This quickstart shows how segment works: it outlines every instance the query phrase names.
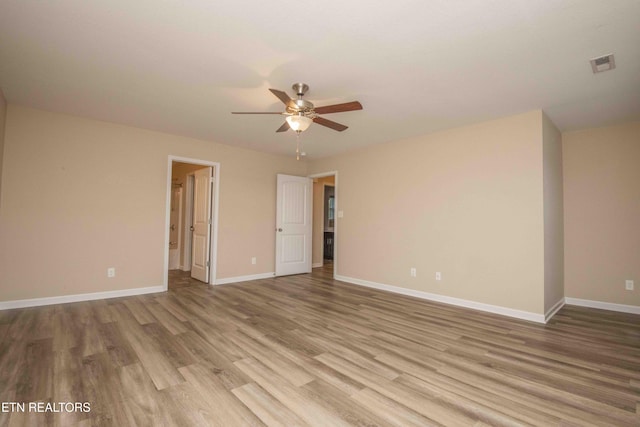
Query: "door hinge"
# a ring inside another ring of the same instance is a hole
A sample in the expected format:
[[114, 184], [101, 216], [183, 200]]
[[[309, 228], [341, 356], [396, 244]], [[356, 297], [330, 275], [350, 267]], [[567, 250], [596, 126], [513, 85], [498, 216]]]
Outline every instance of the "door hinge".
[[210, 267], [210, 261], [207, 261], [206, 264], [207, 267]]
[[212, 224], [212, 220], [210, 217], [208, 220], [208, 224], [211, 225]]

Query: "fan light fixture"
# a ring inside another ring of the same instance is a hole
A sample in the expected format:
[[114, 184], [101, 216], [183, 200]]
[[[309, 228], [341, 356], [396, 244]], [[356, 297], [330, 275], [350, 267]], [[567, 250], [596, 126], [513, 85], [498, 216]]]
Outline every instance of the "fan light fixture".
[[286, 121], [291, 129], [299, 133], [307, 130], [313, 121], [310, 117], [305, 116], [301, 113], [295, 115], [291, 115], [286, 117]]
[[315, 107], [313, 103], [302, 98], [308, 90], [309, 86], [303, 83], [295, 83], [292, 87], [298, 97], [294, 100], [284, 92], [276, 89], [269, 89], [285, 106], [285, 112], [232, 112], [232, 114], [270, 114], [286, 116], [285, 121], [275, 132], [285, 132], [291, 129], [296, 133], [296, 157], [299, 161], [301, 155], [300, 144], [300, 134], [308, 129], [312, 123], [314, 123], [341, 132], [349, 128], [344, 125], [324, 118], [319, 115], [323, 114], [338, 113], [343, 112], [359, 110], [363, 108], [359, 101], [355, 101], [319, 107]]

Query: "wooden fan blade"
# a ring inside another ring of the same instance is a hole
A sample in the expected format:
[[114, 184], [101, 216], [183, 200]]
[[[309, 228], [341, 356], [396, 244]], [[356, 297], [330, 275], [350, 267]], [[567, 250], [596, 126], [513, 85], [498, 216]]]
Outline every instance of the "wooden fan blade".
[[345, 130], [349, 128], [348, 127], [339, 123], [329, 120], [325, 119], [321, 117], [317, 117], [313, 119], [314, 123], [327, 127], [340, 132]]
[[277, 97], [288, 107], [295, 109], [297, 109], [297, 107], [293, 100], [284, 92], [279, 90], [273, 89], [268, 89]]
[[284, 132], [290, 129], [289, 123], [285, 121], [283, 125], [275, 131], [278, 132]]
[[276, 114], [281, 115], [284, 113], [280, 112], [231, 112], [231, 114]]
[[314, 111], [319, 114], [326, 114], [331, 113], [344, 112], [358, 110], [362, 110], [363, 108], [359, 101], [355, 101], [351, 102], [319, 107], [314, 108]]

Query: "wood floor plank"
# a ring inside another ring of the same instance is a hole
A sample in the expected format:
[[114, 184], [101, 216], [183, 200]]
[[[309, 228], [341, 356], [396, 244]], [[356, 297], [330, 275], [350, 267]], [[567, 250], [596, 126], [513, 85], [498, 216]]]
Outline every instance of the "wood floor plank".
[[358, 426], [381, 426], [386, 424], [386, 420], [378, 416], [368, 408], [355, 404], [350, 395], [343, 392], [325, 381], [318, 379], [304, 385], [303, 388], [313, 400], [318, 402], [328, 410], [336, 413], [342, 419], [351, 425]]
[[297, 365], [301, 367], [314, 378], [322, 380], [349, 395], [363, 388], [363, 385], [344, 375], [321, 363], [311, 357], [305, 352], [300, 353], [291, 348], [281, 345], [280, 342], [276, 341], [270, 336], [263, 336], [256, 339], [260, 342], [276, 353], [288, 359]]
[[[312, 337], [311, 341], [324, 343], [329, 348], [331, 353], [339, 356], [369, 371], [387, 379], [392, 380], [396, 378], [401, 374], [387, 365], [377, 362], [372, 355], [372, 357], [366, 357], [342, 344], [336, 342], [330, 343], [325, 339], [318, 337]], [[320, 360], [317, 356], [316, 359]]]
[[178, 342], [175, 335], [173, 335], [161, 325], [157, 323], [149, 323], [141, 327], [149, 341], [153, 342], [153, 346], [157, 351], [163, 355], [165, 359], [171, 363], [176, 368], [186, 366], [195, 363], [195, 357], [190, 351]]
[[[83, 366], [81, 352], [79, 348], [71, 348], [73, 349], [55, 351], [53, 356], [54, 360], [53, 371], [53, 386], [51, 398], [52, 402], [74, 402], [80, 394], [84, 395], [84, 389], [86, 381], [82, 376]], [[55, 424], [60, 426], [73, 425], [91, 417], [90, 413], [80, 412], [64, 412], [59, 414], [55, 419]]]
[[139, 324], [143, 325], [157, 321], [148, 309], [148, 307], [136, 298], [132, 298], [124, 299], [123, 303], [129, 310], [133, 317], [137, 320]]
[[173, 363], [164, 355], [162, 347], [158, 348], [158, 343], [146, 333], [142, 326], [132, 316], [124, 305], [119, 304], [113, 308], [119, 315], [119, 322], [120, 333], [124, 336], [151, 377], [155, 385], [159, 390], [168, 387], [184, 382], [184, 378], [180, 375]]
[[402, 404], [432, 421], [446, 425], [471, 425], [474, 420], [463, 413], [459, 413], [447, 407], [439, 405], [431, 399], [423, 395], [413, 392], [409, 389], [361, 367], [347, 360], [329, 353], [316, 356], [316, 359], [357, 380], [373, 390], [397, 402], [402, 402]]
[[270, 427], [288, 427], [305, 426], [306, 424], [303, 420], [276, 399], [254, 383], [249, 383], [232, 390], [233, 394], [242, 402], [263, 422]]
[[82, 358], [82, 366], [79, 374], [83, 383], [82, 392], [82, 397], [73, 401], [90, 402], [92, 423], [100, 425], [130, 425], [127, 409], [123, 403], [124, 397], [124, 389], [118, 373], [119, 368], [112, 365], [109, 355], [105, 353], [101, 353]]
[[[16, 395], [16, 380], [19, 374], [25, 369], [24, 364], [25, 363], [23, 355], [24, 351], [24, 347], [21, 343], [12, 341], [7, 339], [0, 343], [0, 402], [17, 402]], [[14, 415], [12, 412], [4, 412], [0, 411], [0, 425], [4, 426], [9, 424]]]
[[78, 346], [78, 344], [82, 338], [83, 332], [80, 324], [77, 323], [72, 319], [73, 307], [57, 306], [55, 308], [55, 314], [52, 320], [53, 336], [53, 351], [64, 350]]
[[16, 378], [16, 397], [17, 401], [25, 401], [29, 399], [38, 400], [46, 400], [51, 397], [53, 389], [53, 374], [54, 364], [52, 339], [41, 339], [29, 342], [24, 349], [23, 355], [25, 362], [22, 366]]
[[640, 426], [640, 316], [565, 305], [548, 324], [543, 325], [334, 281], [330, 265], [311, 274], [272, 278], [220, 286], [206, 286], [183, 272], [171, 272], [169, 292], [95, 301], [0, 311], [0, 402], [90, 402], [91, 412], [57, 413], [0, 412], [0, 426], [138, 426], [350, 425], [541, 426]]
[[232, 390], [249, 382], [249, 378], [244, 374], [233, 364], [233, 360], [226, 357], [216, 346], [209, 342], [193, 331], [188, 331], [175, 337], [177, 342], [191, 353], [200, 365], [204, 366], [211, 371], [215, 373], [228, 390]]
[[194, 387], [195, 391], [207, 397], [209, 408], [207, 412], [207, 419], [210, 425], [217, 425], [222, 427], [231, 426], [260, 426], [265, 425], [244, 404], [234, 397], [234, 395], [227, 390], [219, 379], [210, 371], [198, 364], [194, 364], [179, 369], [184, 378]]
[[[577, 400], [579, 396], [565, 395], [564, 401], [559, 399], [554, 390], [544, 390], [536, 389], [535, 384], [529, 384], [509, 376], [492, 373], [486, 376], [476, 368], [469, 365], [472, 369], [470, 370], [451, 367], [446, 367], [438, 371], [444, 375], [464, 383], [471, 383], [476, 384], [487, 392], [494, 393], [502, 396], [506, 399], [512, 399], [524, 405], [529, 405], [533, 402], [546, 413], [578, 425], [598, 425], [602, 426], [619, 425], [628, 425], [629, 416], [624, 424], [620, 422], [610, 413], [600, 413], [600, 416], [593, 414], [592, 409], [588, 400], [581, 399], [577, 402], [565, 398], [573, 398]], [[607, 410], [610, 408], [602, 407], [600, 408]], [[560, 389], [556, 393], [563, 393]]]
[[449, 408], [457, 412], [462, 413], [474, 420], [479, 420], [490, 425], [497, 426], [528, 425], [520, 415], [508, 414], [503, 410], [499, 410], [491, 405], [486, 405], [478, 401], [466, 398], [458, 394], [452, 393], [432, 384], [414, 377], [408, 374], [403, 374], [396, 382], [427, 396], [434, 400], [440, 406]]
[[[552, 416], [520, 404], [510, 399], [508, 395], [498, 395], [479, 389], [468, 384], [448, 377], [430, 369], [425, 369], [425, 366], [393, 354], [384, 354], [377, 357], [377, 359], [396, 366], [408, 374], [429, 384], [433, 384], [437, 392], [457, 402], [469, 401], [470, 407], [477, 403], [507, 415], [521, 423], [535, 425], [543, 421], [546, 425], [557, 425], [561, 418]], [[406, 379], [411, 377], [403, 376], [400, 380], [410, 385], [416, 382]]]
[[188, 330], [184, 323], [177, 318], [170, 312], [161, 305], [155, 302], [147, 304], [147, 308], [159, 323], [165, 328], [172, 334], [174, 335], [185, 332]]
[[185, 307], [181, 305], [179, 299], [170, 293], [170, 294], [160, 296], [155, 299], [155, 302], [161, 305], [177, 319], [181, 322], [186, 322], [193, 316]]
[[156, 388], [144, 368], [139, 362], [119, 368], [119, 378], [123, 388], [123, 403], [127, 410], [127, 415], [131, 423], [137, 425], [162, 425], [168, 418], [165, 407], [159, 397], [160, 392]]
[[430, 426], [439, 426], [443, 424], [428, 419], [397, 402], [382, 395], [367, 387], [351, 396], [351, 398], [372, 413], [381, 418], [391, 425], [402, 426], [413, 426], [417, 427]]
[[274, 352], [260, 342], [239, 332], [226, 334], [230, 340], [243, 349], [254, 358], [260, 360], [268, 367], [278, 374], [282, 378], [288, 381], [295, 386], [300, 386], [312, 381], [314, 377], [294, 363]]
[[107, 323], [103, 323], [98, 326], [98, 329], [107, 352], [111, 359], [113, 364], [117, 366], [125, 366], [139, 361], [139, 360], [131, 344], [120, 328], [118, 322], [111, 322]]
[[166, 426], [218, 426], [215, 420], [214, 415], [210, 413], [210, 406], [207, 401], [206, 396], [203, 396], [190, 382], [184, 382], [168, 388], [161, 390], [162, 400], [163, 404], [167, 406], [170, 418], [167, 422]]
[[291, 411], [295, 413], [309, 425], [316, 426], [347, 426], [349, 424], [343, 420], [335, 413], [326, 409], [300, 390], [281, 378], [274, 372], [266, 366], [252, 358], [247, 358], [234, 363], [254, 381], [275, 398], [285, 405]]
[[217, 350], [226, 358], [233, 361], [242, 359], [248, 356], [248, 353], [230, 340], [229, 340], [225, 334], [228, 331], [226, 327], [222, 330], [216, 330], [215, 327], [208, 323], [194, 318], [188, 322], [190, 328], [205, 340], [216, 347]]

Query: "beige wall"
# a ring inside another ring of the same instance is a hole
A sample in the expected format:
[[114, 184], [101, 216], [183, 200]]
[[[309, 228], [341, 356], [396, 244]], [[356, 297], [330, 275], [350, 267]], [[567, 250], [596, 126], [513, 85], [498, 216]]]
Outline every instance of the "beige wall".
[[[6, 107], [0, 98], [0, 272], [0, 301], [157, 286], [163, 283], [167, 165], [169, 155], [221, 162], [218, 258], [218, 279], [273, 272], [276, 174], [308, 175], [336, 169], [340, 174], [340, 204], [339, 275], [542, 314], [563, 296], [640, 306], [640, 184], [640, 122], [561, 134], [540, 111], [376, 146], [309, 163], [214, 143], [11, 105]], [[314, 243], [321, 244], [322, 221], [316, 221]], [[624, 279], [635, 279], [636, 291], [624, 291]], [[106, 279], [106, 267], [116, 267], [116, 278]], [[443, 281], [434, 281], [435, 271], [443, 272]], [[410, 278], [409, 268], [417, 268], [418, 277]]]
[[[536, 313], [544, 314], [544, 249], [542, 111], [533, 112], [424, 136], [375, 146], [334, 157], [310, 162], [310, 174], [336, 169], [339, 174], [339, 208], [345, 215], [339, 220], [338, 275]], [[410, 277], [410, 267], [417, 267], [417, 278]], [[435, 271], [442, 272], [442, 281], [435, 281]]]
[[335, 177], [331, 176], [314, 179], [313, 188], [313, 234], [312, 238], [313, 242], [312, 251], [312, 264], [317, 265], [323, 263], [323, 252], [324, 230], [324, 188], [325, 184], [335, 185]]
[[7, 105], [2, 91], [0, 88], [0, 207], [2, 204], [2, 187], [3, 165], [4, 143], [5, 127], [6, 117], [6, 113]]
[[[3, 203], [0, 207], [0, 259], [0, 301], [126, 289], [162, 285], [164, 276], [165, 225], [168, 155], [221, 162], [218, 254], [218, 278], [273, 272], [274, 268], [276, 173], [306, 175], [306, 164], [293, 158], [265, 154], [214, 143], [81, 118], [9, 105], [6, 126], [3, 177]], [[108, 267], [116, 267], [116, 278], [108, 279], [105, 273]], [[256, 255], [258, 263], [253, 267], [249, 259]]]
[[549, 118], [543, 113], [543, 186], [544, 208], [544, 269], [545, 273], [544, 280], [544, 308], [546, 313], [564, 299], [564, 237], [562, 151], [562, 137], [560, 132]]
[[[622, 125], [564, 133], [563, 138], [564, 189], [565, 199], [565, 293], [567, 297], [630, 305], [640, 306], [640, 166], [640, 122], [630, 122]], [[635, 280], [635, 291], [625, 291], [625, 279]]]

